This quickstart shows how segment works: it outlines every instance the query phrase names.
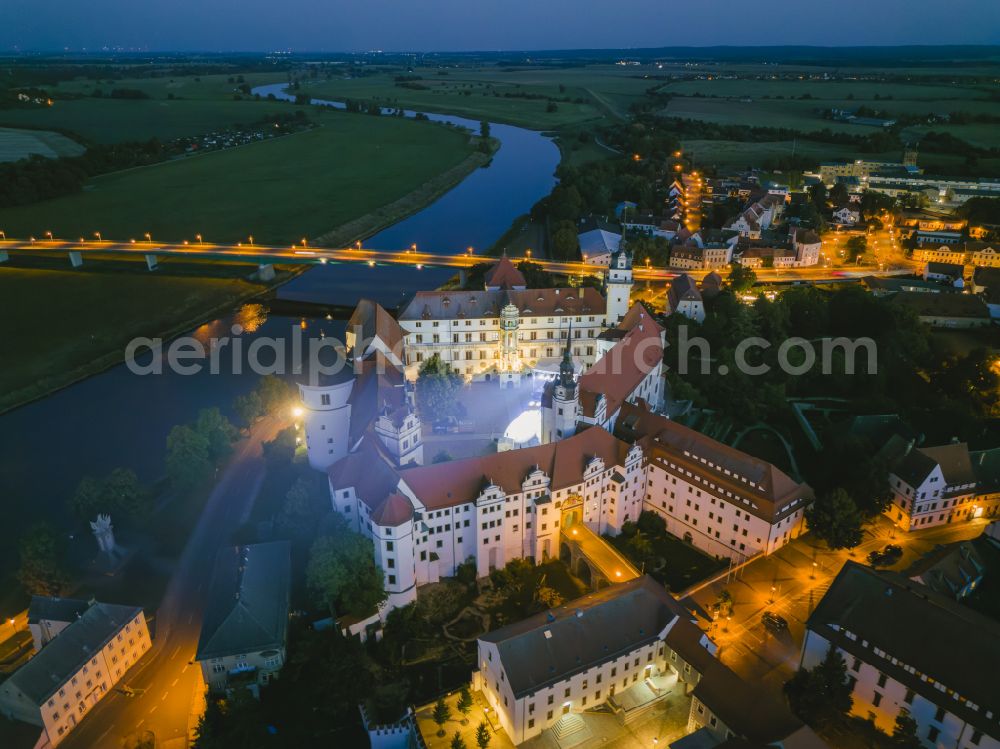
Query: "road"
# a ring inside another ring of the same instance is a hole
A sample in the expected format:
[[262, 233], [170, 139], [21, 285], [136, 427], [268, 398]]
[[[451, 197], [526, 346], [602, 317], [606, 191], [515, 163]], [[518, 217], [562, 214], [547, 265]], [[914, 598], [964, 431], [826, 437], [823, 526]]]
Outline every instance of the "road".
[[[389, 263], [411, 265], [419, 269], [425, 265], [461, 268], [467, 268], [495, 258], [479, 256], [472, 252], [457, 254], [436, 254], [413, 248], [397, 251], [374, 249], [356, 246], [341, 248], [310, 247], [305, 244], [293, 246], [278, 246], [244, 243], [225, 245], [201, 242], [187, 243], [165, 243], [148, 240], [123, 242], [107, 240], [66, 241], [58, 239], [26, 240], [8, 239], [0, 232], [0, 252], [36, 255], [51, 255], [79, 253], [81, 257], [125, 255], [142, 257], [149, 255], [209, 260], [223, 260], [261, 263], [294, 262], [298, 263], [363, 262], [373, 265]], [[783, 270], [763, 269], [756, 271], [760, 281], [828, 281], [862, 277], [878, 271], [878, 265], [869, 264], [842, 268], [821, 266]], [[569, 262], [532, 258], [522, 258], [530, 259], [547, 271], [575, 276], [600, 275], [604, 267], [579, 261]], [[636, 266], [633, 272], [637, 281], [667, 281], [677, 276], [678, 272], [662, 268]], [[696, 278], [703, 276], [709, 271], [694, 270], [686, 272]], [[909, 268], [893, 268], [886, 273], [910, 272]]]
[[[163, 600], [156, 614], [153, 647], [126, 676], [113, 693], [101, 701], [60, 746], [66, 749], [118, 748], [134, 737], [148, 730], [155, 736], [157, 749], [180, 749], [188, 744], [189, 720], [203, 698], [203, 684], [199, 667], [193, 660], [199, 636], [209, 577], [217, 550], [228, 543], [233, 533], [248, 515], [265, 472], [261, 443], [274, 437], [285, 424], [269, 417], [256, 425], [251, 436], [240, 441], [210, 496], [172, 577]], [[128, 697], [118, 690], [125, 685], [136, 691], [136, 696]]]
[[638, 578], [641, 574], [631, 563], [610, 544], [580, 522], [569, 528], [564, 528], [561, 534], [561, 541], [576, 545], [581, 553], [612, 583], [626, 582]]
[[[866, 530], [862, 544], [851, 552], [829, 550], [815, 542], [811, 535], [795, 540], [771, 556], [754, 560], [728, 579], [724, 578], [686, 598], [684, 602], [692, 606], [705, 618], [700, 622], [720, 647], [720, 659], [748, 681], [767, 684], [772, 690], [780, 690], [781, 686], [797, 670], [806, 621], [845, 562], [850, 559], [864, 563], [868, 553], [893, 542], [904, 549], [903, 558], [889, 569], [902, 571], [937, 545], [973, 538], [981, 534], [988, 521], [984, 519], [908, 533], [899, 532], [882, 516]], [[730, 620], [713, 622], [705, 612], [709, 612], [723, 589], [728, 590], [735, 600]], [[788, 620], [789, 630], [776, 636], [760, 623], [763, 611], [773, 611]]]

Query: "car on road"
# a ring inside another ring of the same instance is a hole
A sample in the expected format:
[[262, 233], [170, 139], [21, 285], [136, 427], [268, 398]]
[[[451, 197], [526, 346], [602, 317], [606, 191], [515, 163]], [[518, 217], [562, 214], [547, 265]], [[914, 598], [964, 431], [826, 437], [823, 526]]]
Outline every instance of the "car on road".
[[874, 550], [868, 554], [867, 558], [868, 564], [874, 567], [883, 566], [890, 566], [896, 563], [902, 557], [903, 551], [898, 545], [890, 544], [881, 550]]
[[765, 611], [762, 616], [762, 622], [766, 628], [774, 632], [782, 632], [788, 629], [788, 623], [784, 618], [777, 614], [769, 611]]

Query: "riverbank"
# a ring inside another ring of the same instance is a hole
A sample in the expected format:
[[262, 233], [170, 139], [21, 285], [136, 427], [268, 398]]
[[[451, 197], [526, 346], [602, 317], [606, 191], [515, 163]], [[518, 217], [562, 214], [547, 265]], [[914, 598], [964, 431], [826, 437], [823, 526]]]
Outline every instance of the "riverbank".
[[229, 264], [213, 266], [206, 277], [206, 268], [165, 261], [156, 274], [139, 268], [140, 263], [121, 261], [99, 262], [102, 267], [83, 270], [55, 269], [44, 265], [0, 267], [0, 296], [14, 313], [4, 340], [5, 365], [0, 372], [0, 414], [44, 397], [123, 362], [127, 343], [138, 335], [168, 340], [263, 296], [305, 270], [307, 266], [278, 266], [275, 282], [265, 284], [247, 279], [256, 266]]
[[[456, 186], [477, 169], [487, 167], [500, 146], [499, 140], [487, 138], [488, 152], [478, 151], [468, 155], [463, 161], [444, 172], [428, 180], [422, 185], [403, 197], [313, 239], [314, 244], [331, 247], [344, 247], [369, 237], [420, 211]], [[474, 138], [478, 143], [484, 142], [482, 138]]]

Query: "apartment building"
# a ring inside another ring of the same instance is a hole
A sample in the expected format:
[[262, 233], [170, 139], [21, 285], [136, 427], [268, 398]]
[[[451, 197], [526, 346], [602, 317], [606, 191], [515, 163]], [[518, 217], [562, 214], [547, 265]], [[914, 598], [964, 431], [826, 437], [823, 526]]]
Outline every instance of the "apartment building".
[[51, 746], [57, 746], [124, 677], [128, 671], [151, 647], [150, 636], [142, 609], [138, 607], [92, 602], [73, 621], [55, 632], [37, 654], [0, 685], [0, 713], [9, 718], [42, 727], [44, 740]]
[[[851, 713], [870, 721], [891, 735], [897, 715], [905, 709], [917, 723], [917, 735], [926, 749], [998, 749], [1000, 745], [1000, 691], [996, 687], [996, 675], [1000, 669], [1000, 624], [953, 600], [901, 575], [848, 560], [807, 622], [800, 664], [809, 669], [822, 661], [831, 647], [836, 648], [846, 661], [853, 702]], [[935, 643], [949, 643], [953, 647], [936, 647]]]

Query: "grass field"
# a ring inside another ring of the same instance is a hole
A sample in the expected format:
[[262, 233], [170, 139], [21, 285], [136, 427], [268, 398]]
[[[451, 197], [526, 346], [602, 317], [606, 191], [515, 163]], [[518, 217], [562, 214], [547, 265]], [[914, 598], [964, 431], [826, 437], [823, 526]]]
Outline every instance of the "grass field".
[[[183, 323], [194, 323], [209, 311], [230, 304], [262, 290], [262, 286], [237, 277], [202, 277], [153, 274], [144, 271], [120, 272], [48, 270], [0, 265], [0, 295], [7, 311], [2, 324], [5, 367], [0, 368], [0, 412], [20, 402], [38, 396], [100, 370], [120, 359], [128, 340], [140, 335], [153, 336], [174, 330]], [[252, 269], [242, 266], [241, 275]]]
[[50, 231], [61, 237], [91, 236], [95, 230], [110, 238], [141, 237], [147, 231], [160, 240], [193, 239], [200, 232], [207, 241], [228, 242], [244, 241], [250, 234], [263, 243], [282, 243], [317, 236], [403, 197], [469, 157], [474, 151], [467, 134], [430, 123], [326, 111], [313, 114], [322, 127], [277, 139], [143, 168], [102, 176], [89, 182], [82, 193], [0, 212], [0, 225], [9, 236], [25, 236]]
[[[625, 76], [610, 67], [552, 70], [482, 68], [476, 69], [449, 68], [444, 76], [433, 70], [416, 69], [421, 79], [413, 82], [428, 89], [418, 90], [397, 85], [394, 73], [356, 78], [336, 78], [304, 86], [316, 98], [374, 100], [383, 105], [454, 114], [477, 119], [482, 118], [538, 129], [553, 129], [582, 124], [608, 123], [624, 119], [631, 102], [637, 100], [651, 84], [644, 79]], [[568, 98], [573, 101], [557, 101], [555, 112], [548, 112], [548, 99], [522, 98], [526, 96]]]
[[107, 95], [114, 89], [127, 89], [140, 90], [154, 99], [167, 99], [170, 94], [179, 99], [221, 100], [240, 92], [238, 77], [251, 87], [287, 81], [287, 72], [273, 73], [249, 73], [217, 74], [201, 76], [190, 76], [127, 78], [109, 80], [77, 79], [58, 83], [45, 89], [49, 94], [57, 98], [63, 95], [78, 95], [91, 96], [97, 88]]
[[80, 155], [86, 150], [82, 145], [61, 134], [48, 131], [22, 130], [7, 128], [0, 128], [0, 162], [11, 162], [26, 158], [33, 155], [55, 158]]
[[201, 99], [183, 100], [135, 100], [83, 98], [67, 100], [56, 100], [52, 107], [0, 110], [0, 126], [42, 128], [70, 131], [94, 142], [111, 143], [126, 141], [144, 141], [154, 137], [163, 140], [197, 135], [238, 124], [249, 124], [277, 114], [295, 111], [292, 105], [278, 102], [236, 101], [230, 99], [208, 100]]

